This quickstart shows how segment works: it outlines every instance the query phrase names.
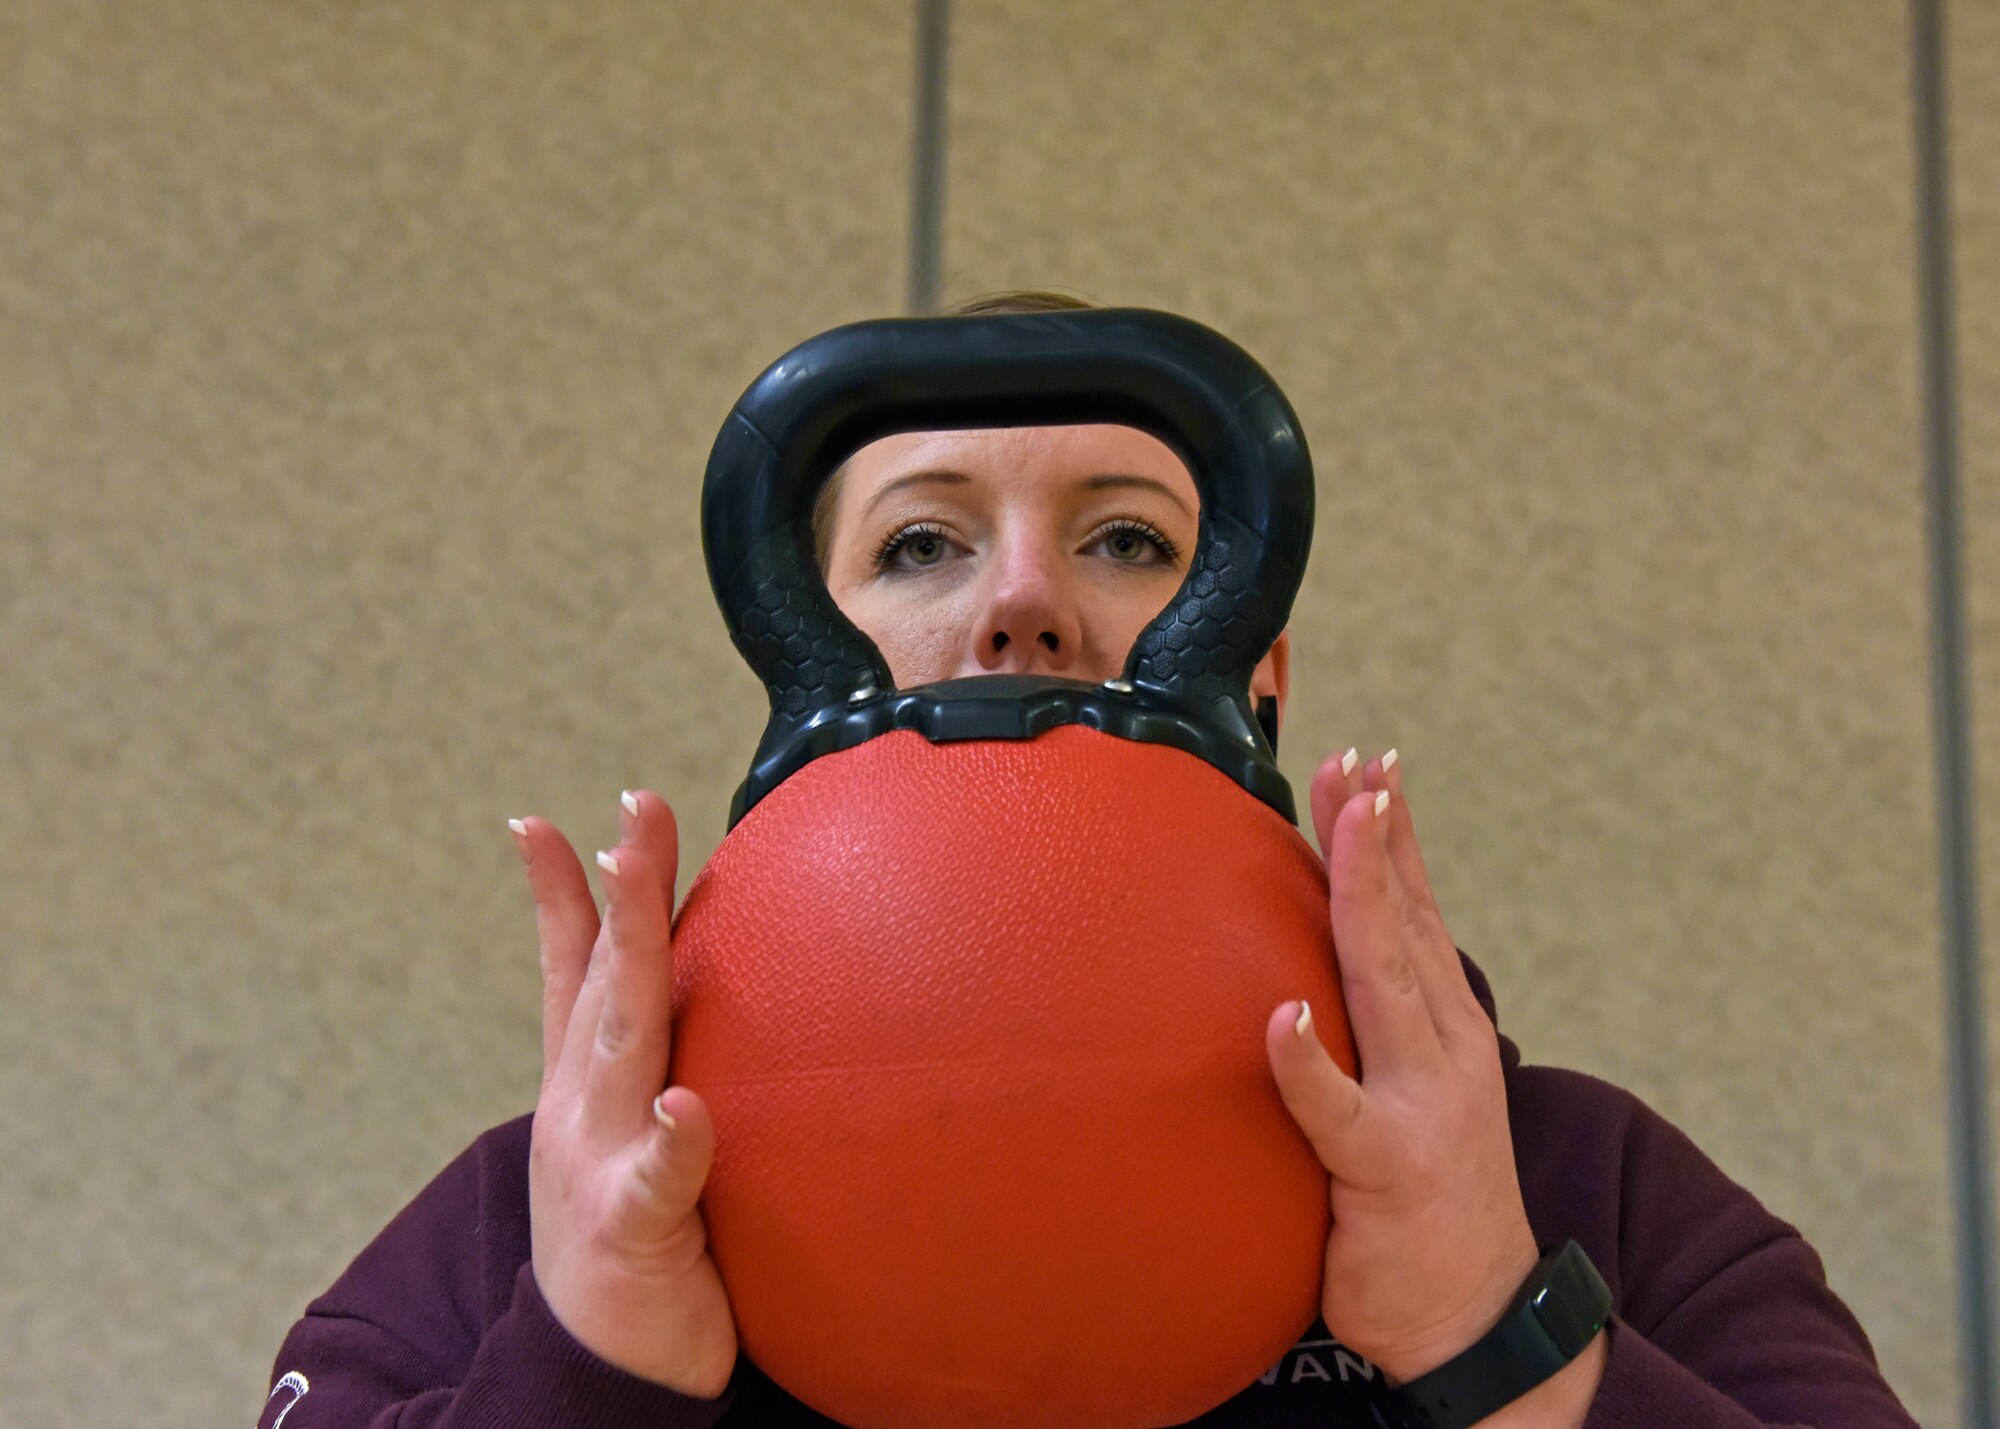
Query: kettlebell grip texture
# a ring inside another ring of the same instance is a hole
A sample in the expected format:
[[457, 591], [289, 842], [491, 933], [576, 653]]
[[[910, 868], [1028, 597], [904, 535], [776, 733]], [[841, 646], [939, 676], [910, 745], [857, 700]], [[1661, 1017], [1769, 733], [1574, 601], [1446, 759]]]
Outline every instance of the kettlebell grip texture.
[[[775, 785], [818, 754], [855, 744], [884, 725], [862, 708], [893, 685], [882, 655], [832, 601], [814, 558], [809, 517], [820, 486], [843, 459], [871, 441], [896, 431], [1091, 422], [1121, 422], [1153, 433], [1183, 456], [1201, 496], [1200, 530], [1190, 568], [1174, 598], [1136, 639], [1123, 674], [1124, 698], [1080, 715], [1079, 720], [1134, 738], [1122, 710], [1170, 713], [1215, 725], [1214, 747], [1231, 752], [1215, 765], [1294, 820], [1291, 797], [1249, 705], [1248, 678], [1284, 626], [1303, 575], [1313, 524], [1314, 492], [1310, 459], [1296, 415], [1267, 372], [1230, 340], [1185, 317], [1142, 309], [1097, 309], [1058, 313], [880, 320], [849, 325], [812, 338], [772, 364], [742, 395], [717, 437], [703, 484], [703, 539], [711, 583], [734, 642], [766, 687], [772, 710], [751, 769], [732, 806], [731, 826]], [[961, 737], [1013, 737], [960, 721]], [[950, 724], [930, 719], [901, 721], [901, 728]]]

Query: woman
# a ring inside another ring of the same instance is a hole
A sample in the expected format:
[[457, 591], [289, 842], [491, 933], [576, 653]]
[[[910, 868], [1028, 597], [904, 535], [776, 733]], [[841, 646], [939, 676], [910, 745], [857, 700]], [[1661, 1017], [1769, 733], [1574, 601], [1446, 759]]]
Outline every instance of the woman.
[[[1351, 749], [1319, 766], [1308, 800], [1332, 887], [1329, 916], [1364, 1077], [1351, 1080], [1324, 1054], [1303, 1003], [1274, 1006], [1263, 1031], [1275, 1086], [1327, 1171], [1332, 1210], [1322, 1321], [1271, 1374], [1196, 1423], [1371, 1425], [1384, 1388], [1478, 1368], [1546, 1249], [1578, 1240], [1615, 1292], [1613, 1322], [1497, 1398], [1488, 1426], [1910, 1425], [1808, 1246], [1635, 1099], [1580, 1075], [1524, 1066], [1496, 1029], [1485, 981], [1457, 952], [1431, 892], [1393, 751], [1364, 761]], [[598, 855], [608, 900], [601, 922], [580, 861], [561, 832], [539, 818], [511, 821], [534, 897], [544, 972], [544, 1080], [535, 1114], [487, 1133], [411, 1205], [300, 1322], [280, 1352], [264, 1424], [273, 1425], [823, 1425], [739, 1357], [727, 1296], [706, 1245], [698, 1208], [716, 1133], [699, 1095], [668, 1085], [672, 972], [668, 919], [678, 854], [673, 814], [655, 793], [623, 796], [619, 846]], [[899, 434], [856, 452], [822, 491], [814, 531], [833, 597], [881, 650], [899, 686], [997, 672], [1108, 680], [1179, 585], [1198, 530], [1196, 487], [1171, 448], [1129, 427], [1076, 426]], [[1288, 694], [1290, 642], [1283, 634], [1256, 668], [1250, 693], [1276, 729]], [[1020, 293], [959, 311], [1038, 311], [1077, 303]]]

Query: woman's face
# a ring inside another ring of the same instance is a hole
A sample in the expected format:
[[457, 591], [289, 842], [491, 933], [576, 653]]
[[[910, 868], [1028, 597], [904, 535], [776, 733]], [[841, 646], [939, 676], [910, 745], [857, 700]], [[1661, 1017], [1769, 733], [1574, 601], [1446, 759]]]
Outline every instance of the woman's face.
[[[1100, 682], [1121, 674], [1136, 635], [1163, 609], [1180, 585], [1197, 540], [1199, 495], [1185, 466], [1166, 444], [1134, 428], [1096, 424], [907, 433], [885, 437], [860, 449], [846, 463], [823, 550], [827, 586], [840, 609], [880, 648], [898, 687], [975, 675], [1030, 672]], [[1282, 634], [1251, 682], [1253, 697], [1286, 695], [1289, 639]]]

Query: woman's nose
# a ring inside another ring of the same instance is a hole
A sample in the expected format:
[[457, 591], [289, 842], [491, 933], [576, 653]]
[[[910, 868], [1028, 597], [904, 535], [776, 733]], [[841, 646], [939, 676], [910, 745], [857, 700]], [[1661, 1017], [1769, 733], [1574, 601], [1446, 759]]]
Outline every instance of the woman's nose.
[[1003, 553], [993, 568], [995, 579], [974, 627], [970, 662], [977, 668], [967, 673], [1066, 674], [1082, 657], [1084, 633], [1076, 600], [1062, 574], [1044, 552], [1016, 551]]

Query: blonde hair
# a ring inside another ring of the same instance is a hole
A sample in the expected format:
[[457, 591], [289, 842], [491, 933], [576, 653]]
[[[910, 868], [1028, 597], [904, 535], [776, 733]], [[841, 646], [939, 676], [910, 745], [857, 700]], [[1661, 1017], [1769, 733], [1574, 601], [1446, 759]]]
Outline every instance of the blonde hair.
[[[1087, 299], [1052, 289], [1018, 289], [998, 291], [974, 297], [939, 310], [934, 316], [974, 316], [1041, 313], [1092, 309], [1103, 306]], [[836, 510], [846, 469], [845, 461], [824, 482], [816, 499], [811, 521], [815, 558], [821, 572], [825, 572]]]

